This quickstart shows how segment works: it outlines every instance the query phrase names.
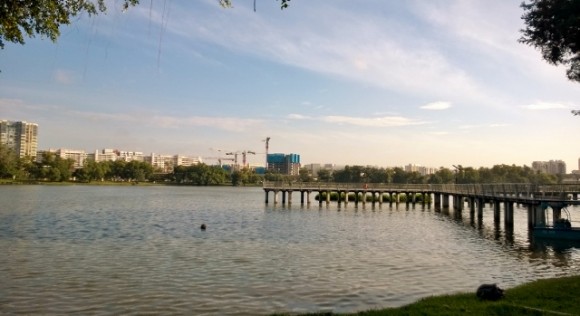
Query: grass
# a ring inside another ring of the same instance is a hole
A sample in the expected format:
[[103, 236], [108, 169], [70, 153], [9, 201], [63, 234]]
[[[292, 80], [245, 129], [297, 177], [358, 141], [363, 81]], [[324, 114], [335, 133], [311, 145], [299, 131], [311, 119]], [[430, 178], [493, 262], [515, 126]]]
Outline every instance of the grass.
[[[371, 316], [388, 315], [467, 315], [472, 316], [483, 315], [580, 315], [580, 276], [539, 280], [506, 290], [504, 298], [494, 302], [481, 300], [476, 297], [474, 289], [473, 293], [464, 293], [424, 298], [415, 303], [397, 308], [389, 308], [365, 311], [352, 314], [339, 314], [343, 315]], [[313, 313], [303, 315], [340, 315], [331, 313]]]

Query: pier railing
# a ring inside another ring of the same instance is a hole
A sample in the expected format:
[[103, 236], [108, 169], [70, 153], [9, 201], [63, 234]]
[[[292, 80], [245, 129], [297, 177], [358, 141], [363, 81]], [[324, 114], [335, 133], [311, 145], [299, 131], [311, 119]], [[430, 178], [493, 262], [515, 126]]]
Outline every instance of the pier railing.
[[580, 191], [580, 184], [538, 185], [540, 184], [516, 183], [486, 184], [395, 184], [373, 183], [344, 183], [312, 182], [264, 182], [263, 186], [264, 190], [271, 191], [346, 191], [357, 192], [355, 191], [406, 193], [436, 193], [456, 195], [470, 195], [496, 197], [517, 195], [547, 199], [551, 197], [558, 199], [563, 199], [572, 198], [568, 195], [577, 195]]

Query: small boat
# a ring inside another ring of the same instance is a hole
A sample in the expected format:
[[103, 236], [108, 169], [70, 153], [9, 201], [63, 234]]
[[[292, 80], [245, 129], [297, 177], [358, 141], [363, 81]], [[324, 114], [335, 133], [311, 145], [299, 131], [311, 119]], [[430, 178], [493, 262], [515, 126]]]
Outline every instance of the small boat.
[[566, 218], [558, 218], [552, 221], [552, 225], [537, 226], [533, 228], [533, 237], [554, 239], [569, 240], [580, 241], [580, 227], [572, 227], [570, 217], [570, 213], [564, 208], [562, 209], [567, 216]]

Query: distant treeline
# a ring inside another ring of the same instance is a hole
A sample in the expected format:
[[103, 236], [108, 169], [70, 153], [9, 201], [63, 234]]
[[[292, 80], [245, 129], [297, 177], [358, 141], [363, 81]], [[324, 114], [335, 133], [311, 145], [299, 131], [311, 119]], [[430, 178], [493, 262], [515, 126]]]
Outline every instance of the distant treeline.
[[479, 183], [519, 183], [556, 184], [561, 182], [561, 177], [535, 171], [526, 166], [504, 165], [497, 165], [491, 168], [476, 168], [459, 166], [453, 170], [443, 167], [429, 175], [422, 175], [418, 172], [408, 172], [401, 168], [385, 168], [354, 166], [347, 166], [343, 169], [333, 171], [321, 168], [315, 176], [306, 168], [300, 169], [299, 175], [286, 175], [271, 173], [260, 175], [248, 168], [231, 171], [218, 166], [212, 166], [201, 163], [191, 166], [177, 166], [172, 173], [164, 173], [145, 162], [133, 161], [127, 162], [122, 160], [98, 162], [87, 160], [82, 168], [74, 168], [74, 161], [70, 159], [63, 159], [53, 153], [44, 152], [39, 163], [29, 158], [19, 158], [10, 150], [0, 144], [0, 178], [21, 181], [53, 181], [57, 182], [68, 181], [90, 182], [95, 181], [144, 181], [190, 185], [256, 185], [263, 181], [310, 182], [371, 183], [420, 184]]
[[482, 167], [477, 169], [470, 167], [465, 167], [459, 166], [453, 170], [442, 167], [433, 174], [423, 175], [418, 172], [409, 172], [399, 167], [391, 168], [383, 168], [356, 166], [346, 166], [343, 170], [339, 170], [332, 172], [328, 170], [320, 170], [316, 181], [327, 182], [352, 183], [385, 183], [408, 184], [448, 184], [455, 183], [459, 184], [476, 183], [524, 183], [547, 184], [556, 184], [562, 181], [559, 176], [548, 174], [532, 170], [529, 166], [501, 165], [497, 165], [490, 168], [486, 168]]

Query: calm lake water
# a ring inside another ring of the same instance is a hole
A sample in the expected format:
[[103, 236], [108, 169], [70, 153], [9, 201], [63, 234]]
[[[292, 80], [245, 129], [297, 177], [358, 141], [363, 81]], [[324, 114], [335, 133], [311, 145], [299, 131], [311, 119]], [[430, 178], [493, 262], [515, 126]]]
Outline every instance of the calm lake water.
[[[506, 288], [540, 278], [580, 274], [580, 250], [572, 245], [532, 243], [528, 237], [526, 213], [525, 209], [516, 209], [514, 231], [508, 232], [494, 224], [492, 209], [485, 208], [483, 221], [469, 219], [469, 210], [464, 210], [461, 218], [418, 205], [407, 209], [406, 204], [361, 207], [313, 204], [309, 207], [265, 205], [262, 188], [131, 186], [6, 186], [0, 186], [0, 314], [134, 314], [249, 315], [289, 312], [323, 311], [348, 312], [380, 307], [400, 306], [430, 295], [475, 290], [479, 284], [492, 282]], [[579, 209], [572, 209], [572, 216], [580, 217]], [[198, 229], [203, 222], [208, 226], [206, 232]]]

